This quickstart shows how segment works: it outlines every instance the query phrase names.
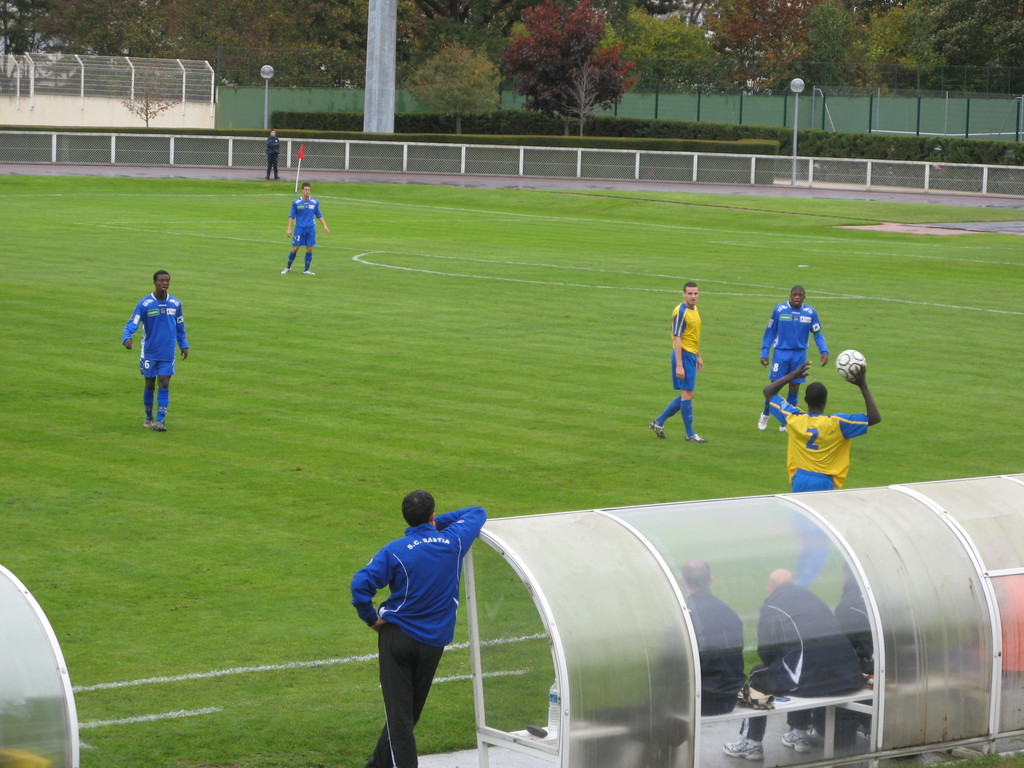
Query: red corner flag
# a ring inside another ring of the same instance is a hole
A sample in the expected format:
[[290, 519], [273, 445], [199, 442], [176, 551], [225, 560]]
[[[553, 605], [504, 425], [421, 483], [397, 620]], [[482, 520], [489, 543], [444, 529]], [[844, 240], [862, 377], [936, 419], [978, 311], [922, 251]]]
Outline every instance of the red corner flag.
[[297, 156], [298, 162], [296, 174], [295, 191], [298, 192], [299, 178], [299, 174], [301, 171], [301, 163], [304, 157], [305, 153], [305, 148], [304, 144], [301, 144]]

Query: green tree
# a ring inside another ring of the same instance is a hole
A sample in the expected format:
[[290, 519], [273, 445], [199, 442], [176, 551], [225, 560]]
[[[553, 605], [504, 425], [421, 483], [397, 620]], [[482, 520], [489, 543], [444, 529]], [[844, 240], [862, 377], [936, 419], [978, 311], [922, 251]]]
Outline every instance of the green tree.
[[465, 115], [493, 110], [499, 106], [500, 99], [499, 94], [500, 74], [498, 68], [485, 55], [455, 44], [450, 44], [416, 70], [410, 79], [409, 88], [416, 100], [433, 111], [455, 115], [457, 133], [461, 133], [461, 119]]
[[52, 38], [54, 48], [64, 52], [116, 56], [159, 57], [166, 56], [171, 45], [167, 36], [162, 3], [145, 0], [53, 0], [45, 19], [40, 19], [40, 31]]
[[620, 44], [601, 46], [606, 24], [604, 14], [594, 9], [588, 0], [571, 9], [556, 5], [553, 0], [546, 0], [546, 4], [528, 9], [524, 14], [523, 33], [514, 35], [501, 58], [516, 82], [515, 90], [526, 97], [526, 107], [550, 115], [557, 115], [565, 119], [568, 133], [568, 118], [574, 116], [579, 92], [576, 86], [586, 66], [592, 68], [587, 78], [596, 82], [586, 90], [594, 92], [597, 108], [608, 108], [619, 101], [623, 93], [634, 83], [630, 73], [634, 65], [622, 57]]
[[859, 28], [854, 12], [844, 5], [843, 0], [825, 0], [807, 10], [808, 37], [804, 73], [805, 79], [817, 83], [849, 81], [848, 69], [859, 57]]
[[907, 69], [920, 69], [944, 63], [933, 47], [933, 38], [935, 31], [935, 18], [931, 11], [929, 0], [912, 0], [903, 6], [892, 8], [882, 14], [872, 17], [866, 30], [865, 53], [867, 61], [876, 66], [894, 65]]
[[1024, 55], [1024, 2], [1020, 0], [935, 0], [932, 9], [935, 20], [933, 46], [936, 52], [947, 64], [970, 66], [1020, 66]]
[[709, 79], [703, 72], [715, 53], [703, 28], [688, 24], [680, 16], [654, 17], [639, 8], [632, 8], [625, 21], [608, 30], [605, 41], [611, 44], [621, 44], [623, 58], [636, 62], [640, 85], [649, 87], [658, 86], [680, 89], [702, 84]]
[[46, 45], [39, 28], [40, 20], [44, 19], [48, 10], [48, 0], [0, 0], [0, 53], [9, 54], [20, 54], [40, 50]]

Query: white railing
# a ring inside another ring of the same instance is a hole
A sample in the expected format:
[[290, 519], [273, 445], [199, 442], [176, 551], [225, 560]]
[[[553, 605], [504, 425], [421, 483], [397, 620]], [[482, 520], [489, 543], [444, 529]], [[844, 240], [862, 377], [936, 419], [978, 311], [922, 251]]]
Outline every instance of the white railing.
[[[295, 167], [300, 144], [307, 146], [302, 166], [306, 170], [514, 176], [573, 179], [725, 184], [796, 187], [1024, 196], [1024, 167], [876, 160], [576, 148], [389, 142], [355, 140], [283, 139], [281, 167]], [[85, 133], [0, 131], [0, 163], [131, 165], [264, 169], [266, 163], [264, 138], [110, 133]]]
[[14, 94], [19, 107], [23, 96], [31, 102], [38, 95], [73, 96], [83, 101], [87, 98], [137, 99], [141, 88], [150, 94], [183, 102], [215, 103], [215, 73], [209, 62], [198, 60], [158, 59], [100, 56], [28, 53], [19, 55], [8, 54], [0, 57], [0, 92]]

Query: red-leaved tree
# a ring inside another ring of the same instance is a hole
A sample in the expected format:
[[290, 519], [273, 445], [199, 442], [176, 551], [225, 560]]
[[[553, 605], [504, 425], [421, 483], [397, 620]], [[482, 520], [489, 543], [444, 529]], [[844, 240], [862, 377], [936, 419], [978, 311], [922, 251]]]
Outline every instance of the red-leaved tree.
[[590, 0], [584, 0], [572, 10], [558, 5], [552, 0], [546, 0], [543, 5], [527, 9], [522, 16], [526, 34], [514, 36], [502, 56], [503, 64], [515, 80], [515, 91], [526, 97], [525, 107], [565, 119], [568, 133], [568, 119], [580, 119], [581, 125], [597, 109], [607, 109], [618, 102], [635, 80], [630, 74], [634, 65], [621, 57], [621, 45], [600, 48], [605, 26], [605, 14], [593, 8]]
[[733, 76], [738, 82], [749, 81], [762, 82], [770, 86], [798, 73], [791, 71], [791, 65], [804, 57], [808, 50], [808, 11], [823, 0], [720, 0], [717, 11], [708, 24], [714, 33], [713, 44], [723, 57], [733, 64]]

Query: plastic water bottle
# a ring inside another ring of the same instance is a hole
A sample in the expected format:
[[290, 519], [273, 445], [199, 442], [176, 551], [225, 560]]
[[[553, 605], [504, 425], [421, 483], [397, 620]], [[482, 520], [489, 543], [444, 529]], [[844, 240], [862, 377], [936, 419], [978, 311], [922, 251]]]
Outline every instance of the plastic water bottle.
[[548, 721], [547, 726], [548, 738], [552, 738], [556, 737], [560, 719], [560, 697], [557, 678], [549, 690], [548, 701]]

